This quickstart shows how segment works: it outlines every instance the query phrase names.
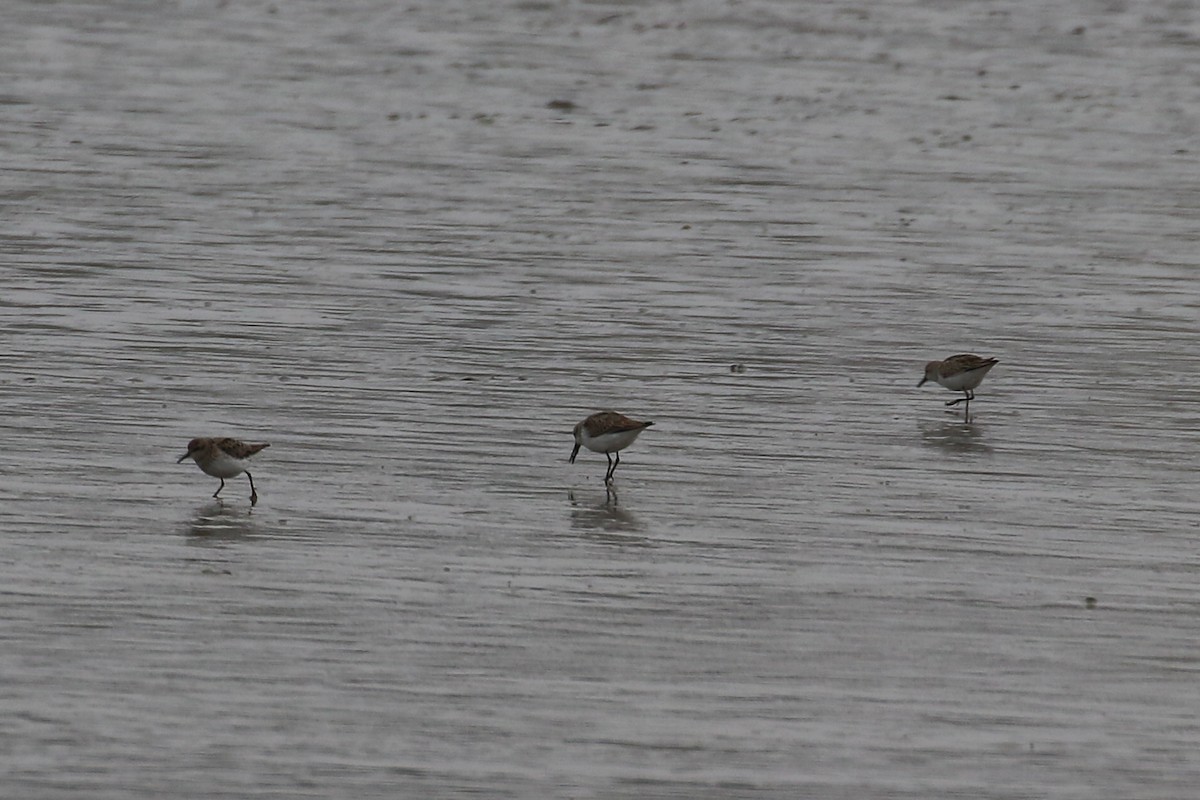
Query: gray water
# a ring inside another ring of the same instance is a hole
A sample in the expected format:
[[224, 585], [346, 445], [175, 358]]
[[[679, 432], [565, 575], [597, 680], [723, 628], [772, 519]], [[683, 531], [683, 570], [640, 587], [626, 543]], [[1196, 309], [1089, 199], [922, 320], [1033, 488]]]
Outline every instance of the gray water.
[[[0, 785], [6, 798], [164, 798], [1189, 798], [1200, 780], [1196, 330], [1196, 227], [1200, 209], [1200, 10], [1174, 2], [498, 2], [107, 2], [11, 3], [1, 24], [0, 431]], [[602, 455], [567, 464], [573, 424], [603, 407], [657, 422], [623, 456], [614, 499], [604, 493]], [[176, 458], [200, 434], [271, 442], [256, 462], [257, 507], [239, 476], [213, 501], [217, 481]], [[964, 422], [942, 387], [915, 388], [925, 361], [963, 351], [999, 358]]]

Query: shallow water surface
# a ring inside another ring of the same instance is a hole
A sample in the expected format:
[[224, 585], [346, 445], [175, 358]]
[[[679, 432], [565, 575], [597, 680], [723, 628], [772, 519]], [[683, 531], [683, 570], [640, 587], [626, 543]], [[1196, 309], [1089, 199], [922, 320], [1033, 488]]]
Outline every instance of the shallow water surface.
[[[12, 797], [1011, 798], [1182, 798], [1200, 781], [1196, 631], [1195, 367], [1196, 67], [1200, 17], [1185, 5], [826, 3], [363, 3], [28, 4], [11, 9], [0, 32], [0, 139], [6, 152], [0, 305], [5, 331], [0, 537], [3, 788]], [[569, 466], [572, 425], [601, 407], [656, 421], [623, 456], [613, 497], [604, 491], [604, 456], [585, 451]], [[213, 501], [217, 481], [176, 460], [199, 434], [271, 442], [255, 463], [258, 506], [239, 476]], [[916, 388], [924, 361], [966, 351], [1000, 358], [964, 419], [943, 388]]]

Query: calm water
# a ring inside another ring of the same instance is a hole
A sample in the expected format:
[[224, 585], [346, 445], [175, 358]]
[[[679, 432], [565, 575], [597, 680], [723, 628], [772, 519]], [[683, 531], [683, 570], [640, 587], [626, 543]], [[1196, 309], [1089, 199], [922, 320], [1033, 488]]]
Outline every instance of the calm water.
[[[2, 460], [0, 464], [0, 784], [6, 797], [967, 798], [1190, 798], [1200, 780], [1198, 543], [1195, 230], [1200, 206], [1200, 11], [1181, 3], [716, 2], [68, 2], [14, 4], [0, 29]], [[567, 465], [574, 422], [608, 406], [656, 422], [623, 457], [616, 500], [605, 497], [600, 454]], [[244, 477], [211, 500], [217, 481], [176, 460], [198, 434], [270, 441], [254, 470], [261, 501], [251, 510]], [[964, 350], [1000, 357], [964, 424], [941, 387], [915, 389], [924, 361]]]

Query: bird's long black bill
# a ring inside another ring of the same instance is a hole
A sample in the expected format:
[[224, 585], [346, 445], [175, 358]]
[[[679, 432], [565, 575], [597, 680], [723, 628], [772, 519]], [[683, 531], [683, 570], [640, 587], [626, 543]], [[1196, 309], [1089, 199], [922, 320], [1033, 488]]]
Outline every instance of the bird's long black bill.
[[920, 382], [917, 384], [917, 388], [919, 388], [924, 385], [924, 384], [929, 379], [925, 378], [922, 378]]
[[183, 460], [187, 459], [190, 455], [190, 453], [185, 453], [184, 455], [180, 457], [177, 461], [177, 463], [182, 463]]
[[571, 454], [568, 462], [573, 464], [580, 449], [582, 447], [578, 442], [574, 447]]

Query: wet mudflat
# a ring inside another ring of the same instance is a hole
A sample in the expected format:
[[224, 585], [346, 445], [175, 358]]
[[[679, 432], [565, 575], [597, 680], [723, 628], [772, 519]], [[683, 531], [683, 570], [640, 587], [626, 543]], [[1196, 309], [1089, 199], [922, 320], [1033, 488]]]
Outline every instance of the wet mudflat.
[[[1183, 5], [762, 3], [346, 3], [32, 4], [11, 10], [0, 30], [0, 141], [4, 145], [0, 389], [5, 455], [0, 483], [0, 659], [4, 790], [15, 797], [483, 797], [1184, 798], [1200, 778], [1195, 407], [1196, 48], [1200, 15]], [[614, 499], [603, 488], [604, 456], [585, 452], [569, 467], [572, 425], [607, 407], [656, 422], [623, 456]], [[199, 434], [270, 441], [253, 470], [261, 501], [251, 510], [244, 476], [211, 500], [218, 481], [176, 460]], [[925, 361], [964, 351], [999, 357], [964, 422], [941, 387], [915, 388]]]

